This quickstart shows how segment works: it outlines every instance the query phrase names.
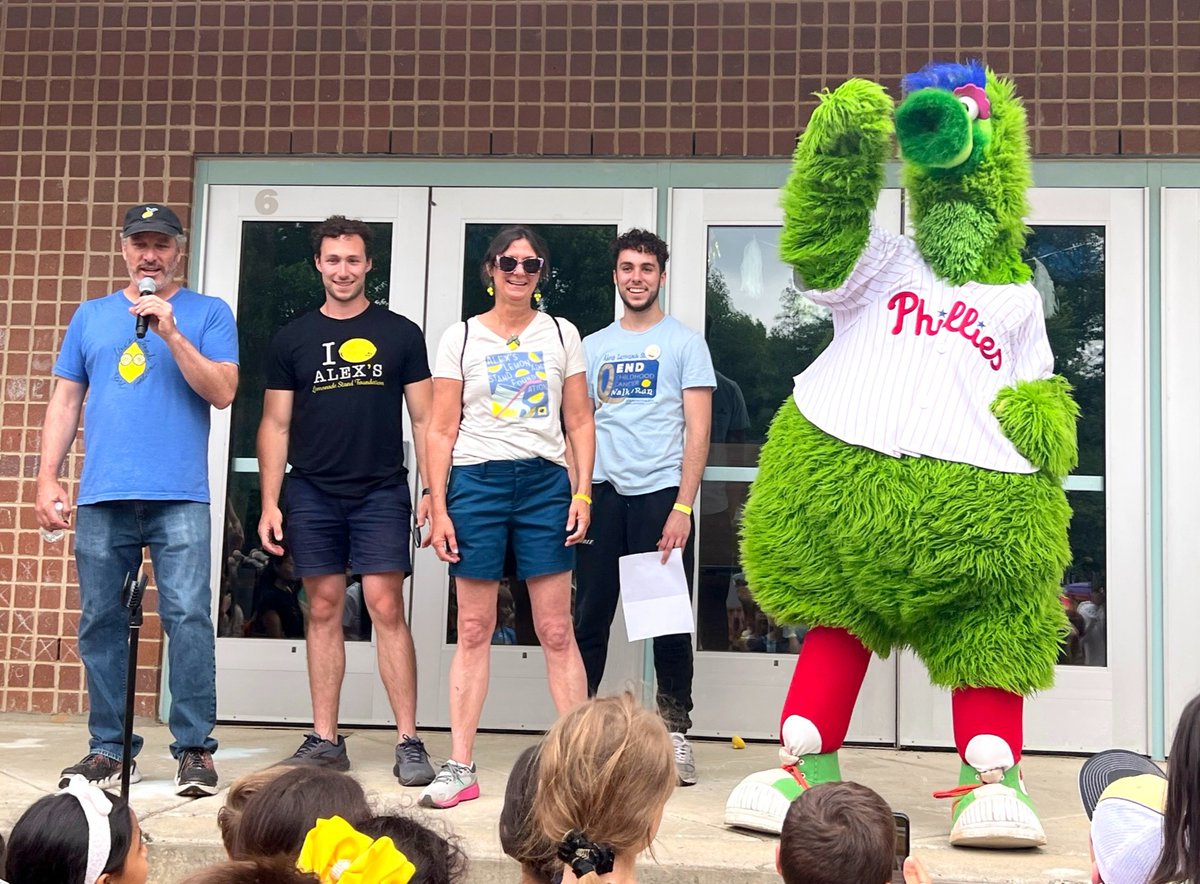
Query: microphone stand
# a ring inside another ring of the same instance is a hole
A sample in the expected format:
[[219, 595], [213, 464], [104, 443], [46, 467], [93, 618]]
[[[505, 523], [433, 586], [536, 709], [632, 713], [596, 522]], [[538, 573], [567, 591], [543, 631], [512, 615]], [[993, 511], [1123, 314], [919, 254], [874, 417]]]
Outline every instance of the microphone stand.
[[140, 629], [143, 623], [142, 601], [147, 583], [147, 575], [140, 573], [136, 574], [132, 572], [126, 575], [122, 592], [123, 606], [129, 610], [129, 627], [123, 743], [123, 757], [120, 788], [121, 799], [128, 799], [132, 763], [132, 747], [134, 704], [136, 688], [137, 654]]

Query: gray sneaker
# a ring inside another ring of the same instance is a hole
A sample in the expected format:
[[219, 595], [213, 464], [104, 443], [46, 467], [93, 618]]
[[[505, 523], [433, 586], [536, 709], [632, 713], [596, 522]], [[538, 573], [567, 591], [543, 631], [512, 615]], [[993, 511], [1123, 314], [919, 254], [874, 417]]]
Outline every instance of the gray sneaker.
[[435, 775], [423, 742], [420, 738], [405, 734], [395, 748], [396, 763], [392, 771], [402, 786], [425, 786], [431, 783]]
[[344, 737], [339, 735], [336, 743], [322, 738], [313, 732], [306, 735], [302, 744], [291, 756], [282, 763], [300, 763], [324, 766], [343, 772], [349, 770], [350, 765]]
[[674, 750], [674, 758], [679, 786], [688, 786], [697, 784], [697, 775], [693, 750], [683, 733], [671, 733]]
[[464, 765], [448, 759], [443, 765], [431, 784], [425, 789], [419, 800], [420, 806], [434, 808], [450, 808], [463, 801], [477, 799], [480, 795], [475, 764]]

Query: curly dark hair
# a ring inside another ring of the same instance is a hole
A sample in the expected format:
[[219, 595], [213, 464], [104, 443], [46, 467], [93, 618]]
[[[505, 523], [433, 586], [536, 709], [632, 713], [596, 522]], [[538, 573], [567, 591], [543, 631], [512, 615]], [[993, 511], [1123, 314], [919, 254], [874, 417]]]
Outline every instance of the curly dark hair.
[[362, 238], [366, 260], [371, 260], [373, 234], [369, 225], [359, 219], [349, 219], [341, 215], [332, 215], [313, 228], [311, 234], [311, 241], [314, 257], [320, 258], [322, 242], [327, 238], [335, 238], [357, 235]]
[[622, 251], [631, 249], [646, 254], [653, 254], [657, 259], [660, 271], [665, 271], [669, 255], [668, 248], [665, 242], [655, 234], [640, 228], [632, 228], [617, 237], [612, 243], [612, 262], [615, 270], [619, 256]]
[[409, 884], [449, 884], [466, 879], [467, 857], [456, 837], [435, 831], [423, 822], [409, 815], [394, 813], [374, 816], [357, 827], [361, 833], [377, 839], [386, 836], [391, 838], [395, 847], [415, 864], [417, 871]]

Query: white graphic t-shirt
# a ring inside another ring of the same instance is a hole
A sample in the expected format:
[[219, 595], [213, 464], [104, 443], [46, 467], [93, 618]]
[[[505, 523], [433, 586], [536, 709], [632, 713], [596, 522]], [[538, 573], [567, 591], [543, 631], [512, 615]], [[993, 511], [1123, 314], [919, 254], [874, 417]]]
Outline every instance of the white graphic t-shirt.
[[1041, 297], [1032, 284], [988, 285], [973, 283], [957, 286], [936, 277], [911, 240], [889, 233], [873, 223], [868, 243], [846, 282], [836, 290], [803, 292], [810, 300], [831, 308], [835, 339], [810, 367], [795, 378], [794, 398], [799, 409], [813, 424], [841, 440], [894, 456], [928, 456], [1004, 472], [1033, 473], [1037, 469], [1015, 449], [988, 408], [1000, 390], [1021, 380], [1045, 379], [1053, 374], [1053, 357], [1046, 334]]
[[463, 381], [463, 412], [451, 464], [465, 465], [497, 460], [512, 460], [541, 457], [566, 466], [565, 447], [560, 417], [564, 379], [587, 370], [578, 331], [569, 321], [539, 312], [512, 344], [489, 330], [474, 316], [465, 324], [456, 322], [443, 334], [438, 349], [433, 376]]

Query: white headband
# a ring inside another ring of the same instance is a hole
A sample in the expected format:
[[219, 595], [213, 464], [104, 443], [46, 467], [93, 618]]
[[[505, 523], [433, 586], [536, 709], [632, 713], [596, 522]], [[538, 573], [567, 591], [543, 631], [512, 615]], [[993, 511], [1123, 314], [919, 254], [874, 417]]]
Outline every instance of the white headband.
[[112, 809], [112, 802], [100, 789], [92, 784], [80, 773], [71, 776], [66, 787], [56, 794], [72, 796], [78, 801], [85, 815], [88, 827], [88, 846], [87, 863], [84, 884], [95, 884], [107, 864], [112, 846], [110, 825], [108, 817]]

